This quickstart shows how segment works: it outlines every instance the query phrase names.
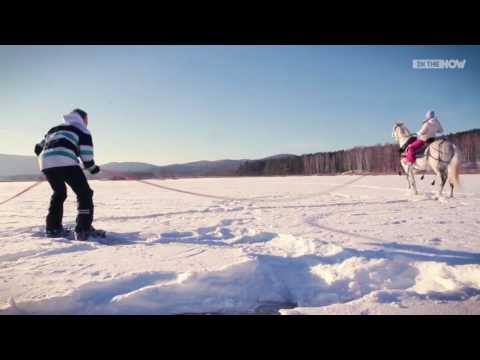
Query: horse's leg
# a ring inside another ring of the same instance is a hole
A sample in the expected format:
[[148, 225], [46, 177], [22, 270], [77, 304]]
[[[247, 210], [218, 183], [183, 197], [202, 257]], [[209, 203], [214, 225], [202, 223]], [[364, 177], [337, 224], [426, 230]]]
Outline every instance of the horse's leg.
[[[449, 180], [450, 188], [450, 198], [453, 198], [453, 195], [455, 184], [457, 184], [458, 180], [459, 163], [458, 156], [456, 153], [456, 149], [454, 144], [450, 144], [450, 148], [452, 152], [452, 156], [447, 167], [447, 179]], [[457, 181], [454, 180], [456, 179]]]
[[409, 172], [409, 166], [401, 162], [401, 165], [405, 173], [407, 182], [408, 184], [408, 188], [410, 191], [411, 187], [411, 184]]
[[[454, 183], [450, 180], [449, 179], [450, 191], [450, 198], [453, 198], [454, 187]], [[448, 166], [446, 170], [446, 173], [447, 179], [449, 178], [451, 174], [450, 175], [451, 170], [450, 166]], [[449, 165], [451, 164], [447, 164]]]
[[410, 178], [408, 171], [406, 171], [406, 177], [408, 185], [408, 189], [410, 190], [411, 189], [411, 185]]
[[[445, 183], [446, 183], [447, 177], [446, 169], [445, 168], [441, 166], [441, 164], [433, 159], [428, 159], [428, 164], [435, 174], [435, 178], [438, 176], [440, 179], [439, 187], [437, 192], [437, 196], [440, 198], [442, 194]], [[432, 186], [434, 184], [435, 180], [432, 182]]]
[[440, 197], [442, 195], [443, 189], [447, 180], [447, 173], [446, 169], [442, 169], [440, 173], [441, 181], [441, 182], [438, 195]]
[[413, 171], [413, 164], [409, 166], [409, 175], [411, 184], [415, 195], [418, 195], [418, 193], [416, 185], [415, 177]]

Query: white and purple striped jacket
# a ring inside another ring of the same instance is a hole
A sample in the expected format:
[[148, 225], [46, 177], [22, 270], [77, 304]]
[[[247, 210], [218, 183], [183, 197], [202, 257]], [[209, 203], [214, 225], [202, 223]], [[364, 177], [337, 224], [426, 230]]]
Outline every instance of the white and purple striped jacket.
[[88, 170], [95, 166], [92, 137], [90, 132], [86, 127], [81, 117], [77, 113], [73, 112], [64, 116], [64, 124], [59, 125], [50, 129], [41, 143], [36, 145], [42, 149], [39, 158], [39, 165], [41, 170], [52, 168], [70, 166], [80, 166], [79, 157], [85, 169]]

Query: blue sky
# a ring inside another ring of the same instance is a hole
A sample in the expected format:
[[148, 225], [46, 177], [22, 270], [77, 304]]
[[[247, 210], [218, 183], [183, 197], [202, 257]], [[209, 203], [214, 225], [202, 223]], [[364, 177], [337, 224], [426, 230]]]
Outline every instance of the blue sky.
[[[142, 161], [161, 165], [200, 160], [259, 158], [280, 153], [304, 153], [335, 150], [349, 147], [389, 142], [393, 121], [403, 120], [412, 131], [417, 131], [426, 111], [435, 109], [447, 132], [454, 132], [480, 127], [480, 46], [0, 46], [0, 153], [31, 155], [33, 146], [49, 128], [61, 122], [61, 116], [76, 107], [84, 108], [89, 114], [98, 164], [113, 161]], [[453, 59], [467, 59], [465, 70], [416, 70], [412, 68], [412, 59]]]

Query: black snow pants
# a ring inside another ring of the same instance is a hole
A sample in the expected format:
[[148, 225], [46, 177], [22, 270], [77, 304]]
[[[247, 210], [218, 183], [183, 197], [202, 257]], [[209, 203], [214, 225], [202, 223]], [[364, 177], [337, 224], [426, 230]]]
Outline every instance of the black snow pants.
[[68, 184], [77, 196], [78, 213], [75, 230], [77, 232], [90, 230], [93, 220], [94, 205], [93, 204], [93, 191], [90, 187], [83, 171], [79, 166], [67, 166], [42, 170], [54, 192], [51, 198], [49, 210], [46, 220], [46, 230], [54, 230], [62, 228], [63, 212], [63, 206], [67, 196], [67, 189], [66, 184]]

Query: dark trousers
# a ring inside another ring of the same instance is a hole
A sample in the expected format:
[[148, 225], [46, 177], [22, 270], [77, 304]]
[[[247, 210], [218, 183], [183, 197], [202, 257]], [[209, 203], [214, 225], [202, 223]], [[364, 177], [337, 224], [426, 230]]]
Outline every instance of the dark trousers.
[[76, 221], [75, 232], [89, 230], [92, 224], [94, 208], [93, 201], [93, 191], [90, 187], [83, 171], [79, 166], [68, 166], [42, 170], [54, 192], [51, 198], [49, 210], [46, 220], [46, 226], [47, 230], [54, 230], [62, 227], [63, 213], [63, 206], [67, 196], [67, 190], [66, 183], [73, 190], [77, 197], [78, 209], [78, 215]]

